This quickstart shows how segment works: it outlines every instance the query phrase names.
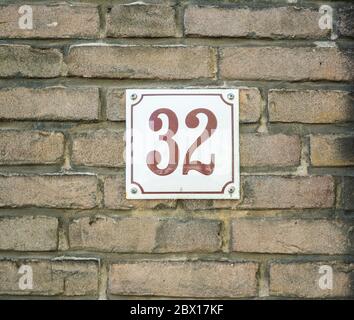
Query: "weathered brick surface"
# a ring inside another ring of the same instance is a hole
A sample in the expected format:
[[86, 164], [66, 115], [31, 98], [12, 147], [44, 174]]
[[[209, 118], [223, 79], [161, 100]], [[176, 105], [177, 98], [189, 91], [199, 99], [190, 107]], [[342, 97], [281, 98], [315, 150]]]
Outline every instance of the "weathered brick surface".
[[277, 38], [321, 38], [329, 35], [329, 29], [321, 30], [317, 22], [321, 16], [317, 9], [290, 7], [268, 8], [257, 9], [247, 8], [230, 8], [189, 6], [186, 10], [184, 20], [186, 35], [195, 35], [217, 37], [248, 37], [252, 38], [256, 37]]
[[354, 208], [354, 177], [345, 177], [343, 182], [342, 199], [342, 207], [347, 210], [353, 210]]
[[43, 164], [58, 163], [62, 158], [64, 150], [64, 137], [62, 133], [56, 132], [32, 131], [24, 131], [4, 130], [0, 132], [0, 164]]
[[323, 208], [332, 207], [334, 203], [334, 182], [332, 177], [326, 176], [294, 177], [256, 176], [245, 178], [243, 189], [245, 193], [243, 202], [239, 207], [248, 208]]
[[215, 261], [208, 262], [197, 261], [193, 262], [185, 261], [148, 261], [144, 262], [131, 262], [112, 264], [109, 276], [109, 292], [113, 294], [124, 295], [142, 295], [181, 297], [249, 297], [255, 295], [257, 286], [256, 275], [258, 268], [257, 264], [250, 262], [246, 263], [230, 262], [225, 261], [221, 262]]
[[165, 5], [130, 4], [128, 5], [115, 5], [107, 15], [107, 36], [114, 37], [172, 37], [177, 35], [177, 29], [175, 17], [175, 11], [173, 7]]
[[155, 218], [115, 218], [100, 216], [98, 217], [87, 217], [74, 220], [70, 225], [69, 229], [70, 247], [72, 248], [97, 249], [112, 252], [150, 252], [154, 249], [155, 243], [156, 231], [159, 224], [159, 220]]
[[347, 7], [338, 9], [337, 22], [339, 34], [343, 36], [350, 37], [354, 37], [354, 6], [349, 6]]
[[[209, 210], [214, 208], [214, 204], [218, 201], [207, 199], [195, 199], [191, 200], [182, 200], [180, 201], [183, 208], [183, 209], [191, 211], [204, 210]], [[230, 203], [226, 200], [221, 200], [222, 204], [227, 206], [228, 205], [231, 207]], [[236, 205], [235, 202], [231, 203]]]
[[220, 223], [216, 221], [206, 220], [190, 220], [164, 219], [153, 217], [129, 217], [121, 218], [115, 217], [97, 216], [92, 218], [88, 217], [73, 220], [69, 228], [70, 247], [74, 249], [90, 249], [113, 252], [166, 252], [203, 251], [210, 252], [217, 251], [220, 247], [221, 243], [219, 234], [220, 230]]
[[[41, 259], [31, 260], [20, 259], [18, 260], [0, 260], [0, 293], [11, 295], [46, 295], [51, 296], [55, 295], [74, 296], [97, 296], [98, 292], [98, 264], [96, 261], [62, 260], [45, 260]], [[33, 273], [33, 289], [20, 290], [19, 286], [19, 280], [22, 275], [18, 273], [19, 269], [21, 265], [26, 265], [32, 267]]]
[[[293, 297], [312, 298], [323, 298], [346, 297], [352, 297], [353, 295], [352, 288], [353, 264], [335, 263], [324, 261], [323, 262], [301, 263], [288, 263], [290, 264], [273, 263], [270, 268], [270, 295], [273, 296]], [[320, 267], [324, 265], [329, 266], [333, 268], [333, 289], [321, 289], [319, 283], [320, 277], [325, 274], [320, 273]]]
[[58, 87], [36, 88], [37, 89], [20, 87], [18, 88], [5, 88], [0, 90], [0, 119], [13, 120], [55, 120], [59, 121], [64, 120], [93, 120], [98, 119], [99, 105], [99, 96], [98, 89], [92, 88], [70, 88]]
[[220, 72], [220, 76], [225, 79], [250, 80], [287, 80], [291, 81], [304, 80], [316, 81], [317, 80], [348, 81], [354, 79], [353, 52], [334, 48], [298, 47], [294, 48], [274, 47], [228, 47], [221, 49]]
[[301, 149], [301, 143], [298, 136], [290, 136], [282, 134], [271, 135], [255, 134], [242, 134], [240, 137], [240, 160], [241, 166], [273, 166], [277, 167], [286, 166], [294, 166], [299, 164]]
[[61, 208], [91, 208], [96, 206], [97, 180], [95, 176], [83, 175], [47, 175], [45, 176], [0, 176], [0, 207], [16, 207], [31, 206]]
[[118, 167], [124, 165], [124, 153], [125, 149], [124, 134], [124, 130], [108, 130], [100, 129], [102, 130], [89, 131], [74, 135], [73, 139], [72, 154], [72, 160], [74, 165], [89, 166]]
[[152, 79], [152, 78], [163, 79], [181, 79], [210, 78], [214, 76], [215, 68], [215, 59], [213, 49], [205, 47], [165, 46], [155, 46], [151, 47], [145, 46], [95, 45], [90, 46], [74, 46], [70, 48], [70, 52], [66, 58], [66, 62], [68, 66], [68, 71], [70, 75], [86, 77], [111, 78]]
[[246, 175], [241, 177], [241, 200], [181, 200], [184, 209], [189, 210], [232, 209], [295, 209], [318, 208], [333, 208], [335, 199], [334, 190], [334, 179], [329, 176], [316, 176], [296, 177], [286, 176]]
[[157, 234], [156, 243], [157, 245], [155, 251], [160, 252], [212, 252], [219, 251], [221, 247], [221, 223], [215, 220], [199, 219], [181, 220], [169, 219], [167, 220], [163, 220], [160, 226]]
[[259, 209], [263, 208], [267, 209], [286, 208], [331, 208], [334, 204], [334, 181], [332, 177], [328, 176], [289, 177], [279, 176], [265, 176], [247, 176], [241, 177], [242, 191], [241, 201], [215, 200], [212, 204], [213, 207], [220, 208], [227, 207], [249, 209]]
[[352, 250], [349, 237], [350, 225], [345, 221], [341, 222], [328, 220], [310, 220], [288, 219], [274, 218], [276, 219], [255, 218], [251, 219], [237, 219], [232, 222], [232, 247], [233, 251], [248, 252], [277, 253], [282, 253], [297, 254], [301, 253], [306, 254], [345, 254]]
[[176, 204], [176, 200], [146, 200], [142, 201], [136, 200], [126, 200], [125, 182], [125, 178], [121, 173], [116, 176], [110, 176], [105, 178], [104, 185], [104, 199], [105, 207], [112, 209], [158, 209], [175, 208], [177, 203]]
[[82, 5], [57, 4], [47, 5], [31, 5], [33, 16], [33, 30], [24, 30], [19, 27], [19, 19], [22, 15], [18, 13], [19, 9], [21, 5], [16, 5], [0, 6], [0, 20], [1, 22], [0, 37], [5, 38], [81, 38], [97, 37], [99, 33], [99, 14], [96, 6]]
[[239, 103], [240, 111], [239, 115], [241, 123], [253, 123], [259, 120], [262, 109], [263, 101], [259, 89], [255, 88], [241, 88], [239, 91]]
[[24, 216], [20, 217], [0, 217], [0, 250], [32, 251], [49, 251], [57, 249], [57, 245], [58, 219], [53, 217], [39, 216]]
[[37, 78], [52, 78], [60, 75], [62, 64], [62, 55], [60, 51], [56, 49], [39, 49], [33, 48], [27, 45], [0, 45], [0, 77], [14, 77]]
[[111, 88], [107, 90], [106, 98], [106, 102], [107, 104], [106, 111], [107, 119], [111, 121], [120, 121], [125, 120], [125, 92], [123, 89]]
[[269, 117], [271, 122], [289, 122], [312, 123], [330, 123], [354, 121], [354, 103], [353, 96], [350, 92], [335, 90], [270, 90], [268, 97], [268, 101]]
[[311, 157], [311, 161], [312, 165], [317, 166], [345, 166], [354, 165], [354, 136], [323, 135], [312, 135], [310, 139]]

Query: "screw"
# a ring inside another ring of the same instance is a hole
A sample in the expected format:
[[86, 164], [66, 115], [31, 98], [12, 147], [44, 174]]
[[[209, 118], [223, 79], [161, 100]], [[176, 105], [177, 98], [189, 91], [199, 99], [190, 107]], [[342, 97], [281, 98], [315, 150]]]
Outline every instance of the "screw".
[[233, 186], [229, 188], [228, 192], [231, 194], [235, 192], [235, 187]]
[[135, 93], [131, 95], [131, 99], [134, 100], [138, 99], [137, 98], [137, 93], [136, 95]]
[[131, 190], [132, 195], [133, 194], [136, 194], [138, 190], [136, 189], [138, 188], [133, 187]]
[[229, 93], [227, 96], [227, 97], [229, 100], [233, 100], [235, 96], [233, 95], [235, 94]]

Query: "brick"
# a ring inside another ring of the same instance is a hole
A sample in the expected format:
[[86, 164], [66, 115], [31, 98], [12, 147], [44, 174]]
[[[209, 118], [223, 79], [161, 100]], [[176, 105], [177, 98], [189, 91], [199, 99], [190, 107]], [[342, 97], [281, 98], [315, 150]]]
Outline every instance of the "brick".
[[64, 208], [92, 208], [96, 206], [96, 202], [97, 180], [95, 176], [83, 175], [44, 175], [42, 176], [0, 176], [0, 207], [15, 207], [32, 206], [41, 207]]
[[354, 177], [344, 177], [342, 191], [342, 207], [346, 210], [354, 210]]
[[125, 149], [124, 134], [123, 130], [117, 131], [102, 129], [99, 130], [84, 132], [73, 136], [72, 157], [73, 164], [77, 165], [90, 166], [119, 167], [124, 165], [124, 153]]
[[305, 254], [345, 254], [352, 250], [348, 239], [351, 225], [345, 221], [317, 220], [281, 219], [280, 218], [266, 219], [255, 218], [253, 219], [237, 219], [232, 222], [232, 247], [233, 251], [246, 252], [272, 253]]
[[[291, 263], [287, 264], [275, 263], [271, 264], [270, 271], [270, 295], [273, 296], [293, 297], [312, 298], [323, 298], [346, 297], [353, 297], [352, 287], [353, 269], [354, 265], [337, 262], [333, 262], [323, 261], [324, 262], [300, 263]], [[333, 289], [321, 289], [319, 280], [324, 276], [324, 273], [320, 273], [321, 269], [321, 266], [328, 266], [332, 267], [333, 273]]]
[[329, 123], [354, 121], [354, 105], [353, 94], [349, 92], [333, 90], [270, 90], [268, 97], [268, 102], [269, 118], [271, 122], [288, 122], [311, 123]]
[[[263, 102], [259, 89], [255, 88], [240, 88], [239, 94], [240, 108], [240, 115], [239, 113], [241, 123], [253, 123], [258, 122], [261, 113]], [[125, 91], [121, 89], [117, 88], [109, 88], [106, 95], [107, 107], [106, 114], [107, 112], [107, 119], [111, 121], [121, 121], [126, 119], [125, 111]]]
[[290, 136], [282, 134], [269, 135], [255, 134], [242, 134], [240, 137], [240, 159], [241, 166], [274, 166], [278, 167], [287, 166], [294, 166], [299, 164], [301, 152], [301, 144], [299, 136]]
[[162, 209], [175, 208], [177, 204], [176, 200], [159, 200], [161, 199], [153, 200], [143, 200], [145, 201], [137, 200], [130, 200], [126, 199], [125, 183], [125, 179], [123, 174], [119, 174], [115, 176], [110, 176], [105, 179], [104, 184], [104, 199], [105, 207], [111, 209]]
[[0, 6], [0, 19], [1, 23], [0, 37], [5, 38], [82, 38], [97, 37], [99, 34], [99, 17], [98, 10], [96, 6], [60, 4], [50, 5], [31, 5], [33, 16], [33, 30], [24, 30], [19, 28], [19, 19], [22, 15], [18, 13], [20, 6], [16, 5]]
[[143, 217], [135, 218], [131, 218], [127, 217], [123, 218], [98, 216], [93, 218], [87, 217], [74, 220], [69, 227], [70, 247], [74, 249], [97, 249], [101, 251], [116, 252], [152, 252], [155, 245], [156, 232], [159, 224], [159, 220], [155, 218], [147, 218]]
[[120, 89], [115, 88], [111, 88], [107, 90], [106, 97], [106, 115], [108, 120], [113, 121], [120, 121], [125, 120], [126, 115], [125, 114], [125, 91]]
[[354, 37], [354, 6], [346, 6], [342, 8], [340, 6], [338, 9], [337, 18], [337, 22], [338, 26], [337, 26], [339, 34], [342, 36], [350, 37]]
[[258, 175], [256, 176], [246, 175], [241, 177], [241, 200], [182, 200], [181, 203], [184, 209], [194, 211], [198, 210], [233, 209], [251, 210], [256, 209], [295, 209], [318, 208], [332, 208], [334, 205], [334, 179], [329, 176], [309, 176], [305, 177], [301, 176], [272, 176]]
[[5, 130], [0, 132], [0, 164], [14, 165], [15, 164], [47, 164], [56, 163], [61, 162], [64, 151], [64, 137], [62, 133], [56, 132], [32, 131], [21, 131]]
[[311, 164], [314, 166], [347, 166], [354, 165], [354, 136], [323, 135], [312, 135], [310, 138], [311, 160]]
[[107, 15], [107, 36], [112, 37], [174, 37], [177, 33], [177, 28], [175, 18], [175, 13], [174, 8], [170, 6], [160, 5], [132, 4], [127, 5], [115, 5]]
[[25, 216], [21, 217], [6, 217], [0, 218], [0, 250], [31, 251], [51, 251], [57, 249], [57, 243], [58, 239], [57, 235], [58, 231], [58, 219], [53, 217], [35, 216]]
[[250, 8], [231, 8], [190, 6], [186, 9], [184, 19], [185, 31], [187, 35], [194, 35], [214, 37], [219, 37], [280, 38], [321, 38], [329, 36], [329, 30], [320, 30], [318, 23], [321, 14], [316, 9], [293, 7], [264, 8], [260, 9]]
[[220, 234], [220, 223], [216, 221], [200, 219], [192, 220], [164, 219], [153, 217], [118, 217], [96, 216], [91, 218], [87, 217], [76, 219], [70, 223], [69, 229], [70, 247], [74, 249], [96, 250], [112, 252], [121, 252], [125, 253], [134, 252], [208, 252], [214, 252], [220, 249], [221, 243]]
[[[98, 262], [90, 260], [83, 261], [66, 259], [64, 260], [55, 259], [51, 260], [37, 259], [32, 259], [28, 260], [22, 259], [17, 260], [4, 260], [0, 261], [0, 294], [19, 295], [37, 295], [56, 296], [60, 295], [67, 296], [98, 296]], [[21, 265], [26, 265], [32, 267], [33, 273], [33, 289], [20, 290], [19, 286], [19, 280], [23, 275], [18, 273], [19, 269]]]
[[209, 78], [214, 76], [215, 70], [215, 61], [214, 52], [211, 48], [205, 47], [163, 46], [155, 46], [151, 47], [137, 46], [103, 45], [78, 45], [71, 47], [66, 60], [68, 67], [68, 71], [70, 75], [86, 77], [111, 78], [146, 79], [182, 79]]
[[185, 297], [248, 297], [255, 296], [257, 291], [257, 285], [256, 274], [258, 267], [257, 263], [247, 262], [242, 263], [223, 261], [196, 261], [192, 262], [188, 261], [145, 261], [143, 262], [123, 262], [111, 265], [109, 276], [109, 292], [113, 294], [124, 295]]
[[221, 49], [220, 60], [220, 76], [224, 79], [251, 80], [282, 80], [295, 81], [302, 80], [313, 81], [320, 80], [343, 81], [349, 81], [354, 79], [353, 51], [343, 49], [319, 47], [297, 47], [293, 48], [275, 47], [227, 47]]
[[0, 119], [13, 120], [78, 120], [94, 120], [98, 119], [99, 107], [99, 93], [97, 88], [73, 88], [55, 87], [39, 88], [35, 89], [20, 87], [18, 88], [5, 88], [0, 90]]
[[291, 177], [269, 176], [247, 176], [242, 179], [243, 199], [241, 203], [238, 207], [246, 209], [254, 209], [267, 208], [271, 209], [292, 208], [329, 208], [333, 206], [334, 202], [334, 182], [332, 177], [328, 176]]
[[239, 91], [239, 99], [240, 113], [239, 115], [241, 123], [251, 123], [258, 122], [261, 114], [263, 102], [259, 89], [255, 88], [241, 88]]
[[158, 231], [156, 240], [157, 244], [155, 251], [160, 252], [215, 252], [221, 250], [221, 221], [202, 219], [185, 220], [167, 219], [162, 221]]
[[214, 201], [209, 199], [195, 199], [191, 200], [180, 200], [180, 201], [182, 205], [183, 209], [191, 211], [204, 210], [213, 209]]
[[50, 78], [57, 77], [60, 75], [62, 64], [62, 55], [60, 51], [56, 49], [36, 49], [26, 45], [0, 45], [0, 77], [14, 77], [37, 78]]

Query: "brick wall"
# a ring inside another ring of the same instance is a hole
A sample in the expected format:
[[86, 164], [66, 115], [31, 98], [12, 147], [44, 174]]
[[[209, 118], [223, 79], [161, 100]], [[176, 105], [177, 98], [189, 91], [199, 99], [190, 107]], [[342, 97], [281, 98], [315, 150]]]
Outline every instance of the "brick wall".
[[[327, 2], [333, 9], [333, 30], [319, 28], [321, 1], [252, 1], [149, 1], [145, 4], [124, 5], [124, 1], [85, 0], [89, 3], [57, 4], [47, 1], [31, 1], [34, 18], [34, 30], [21, 30], [18, 26], [20, 1], [4, 0], [0, 11], [0, 297], [24, 295], [30, 296], [108, 298], [133, 297], [306, 298], [332, 298], [353, 297], [354, 261], [353, 243], [354, 209], [354, 112], [353, 95], [354, 65], [354, 6], [349, 2]], [[161, 200], [138, 201], [125, 199], [124, 166], [125, 88], [181, 88], [240, 87], [241, 177], [241, 197], [239, 201], [215, 200]], [[19, 267], [25, 264], [33, 268], [33, 289], [19, 289]], [[333, 290], [323, 290], [318, 285], [322, 264], [333, 268]]]

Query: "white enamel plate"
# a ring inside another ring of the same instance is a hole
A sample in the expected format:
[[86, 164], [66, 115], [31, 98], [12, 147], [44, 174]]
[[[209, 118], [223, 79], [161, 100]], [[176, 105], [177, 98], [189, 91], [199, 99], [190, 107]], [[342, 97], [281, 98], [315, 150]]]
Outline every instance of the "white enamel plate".
[[239, 199], [240, 192], [239, 149], [239, 89], [158, 89], [154, 90], [126, 90], [126, 193], [128, 199]]

